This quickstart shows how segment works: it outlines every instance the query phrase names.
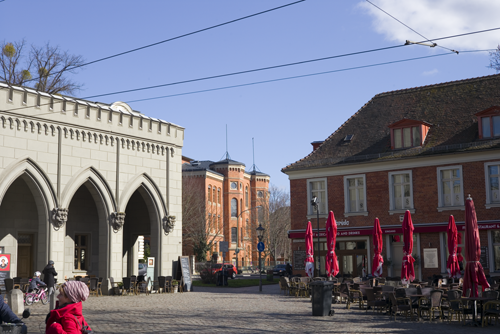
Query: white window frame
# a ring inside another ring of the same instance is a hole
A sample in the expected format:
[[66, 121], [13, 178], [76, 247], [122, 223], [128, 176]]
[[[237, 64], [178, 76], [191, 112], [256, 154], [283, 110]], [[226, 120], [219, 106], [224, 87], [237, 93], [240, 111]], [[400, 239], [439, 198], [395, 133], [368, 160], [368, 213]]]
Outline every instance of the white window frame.
[[319, 216], [322, 217], [327, 217], [328, 213], [328, 187], [327, 178], [315, 178], [313, 179], [307, 179], [307, 206], [308, 208], [307, 213], [308, 211], [307, 219], [312, 218], [317, 216], [317, 214], [314, 210], [312, 204], [311, 206], [312, 194], [312, 188], [311, 186], [312, 182], [324, 182], [325, 186], [325, 213], [320, 213]]
[[488, 242], [489, 261], [490, 260], [489, 266], [488, 270], [489, 268], [490, 273], [499, 273], [500, 271], [500, 270], [495, 270], [495, 259], [494, 248], [495, 244], [492, 242], [494, 241], [493, 236], [493, 231], [495, 230], [488, 230], [487, 234]]
[[[403, 213], [407, 210], [408, 210], [412, 213], [415, 213], [413, 198], [413, 184], [412, 171], [410, 170], [402, 170], [404, 171], [400, 171], [390, 172], [388, 173], [389, 193], [390, 204], [389, 213], [390, 215]], [[395, 209], [395, 205], [393, 176], [397, 175], [401, 175], [399, 174], [409, 174], [410, 180], [410, 205], [411, 207], [409, 209]]]
[[[464, 193], [463, 174], [462, 165], [455, 165], [453, 166], [447, 166], [437, 167], [437, 177], [438, 199], [438, 209], [437, 207], [438, 212], [446, 211], [451, 210], [460, 210], [465, 211], [464, 198]], [[452, 169], [459, 169], [460, 173], [460, 181], [461, 187], [460, 192], [461, 204], [453, 206], [444, 206], [443, 197], [443, 190], [441, 176], [441, 171], [450, 170]]]
[[[357, 174], [359, 175], [354, 175], [344, 176], [344, 215], [345, 217], [354, 216], [368, 216], [367, 198], [366, 193], [367, 184], [366, 183], [366, 175], [364, 174]], [[363, 185], [363, 190], [365, 202], [365, 211], [350, 211], [349, 190], [348, 180], [350, 179], [354, 179], [356, 178], [362, 178], [364, 186]]]
[[488, 171], [490, 166], [495, 165], [499, 165], [500, 167], [500, 161], [495, 161], [493, 162], [488, 162], [484, 164], [485, 178], [485, 184], [486, 198], [486, 202], [485, 206], [487, 210], [488, 209], [495, 207], [500, 207], [500, 203], [494, 203], [491, 201], [490, 182], [489, 171]]

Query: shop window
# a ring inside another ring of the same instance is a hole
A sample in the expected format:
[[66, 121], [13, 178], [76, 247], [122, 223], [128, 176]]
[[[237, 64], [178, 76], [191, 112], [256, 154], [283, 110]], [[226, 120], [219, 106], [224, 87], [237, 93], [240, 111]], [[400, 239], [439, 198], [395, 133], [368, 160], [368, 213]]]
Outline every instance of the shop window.
[[492, 232], [493, 249], [494, 263], [494, 271], [500, 271], [500, 231], [496, 230]]
[[390, 210], [404, 210], [413, 209], [413, 201], [412, 178], [412, 171], [402, 171], [400, 172], [393, 172], [389, 173], [389, 184], [390, 206]]
[[345, 213], [358, 213], [367, 215], [365, 175], [358, 175], [356, 176], [344, 177], [345, 197]]
[[485, 164], [486, 194], [486, 204], [495, 204], [500, 205], [500, 185], [499, 187], [500, 181], [500, 162], [491, 162]]
[[75, 235], [75, 250], [74, 269], [77, 270], [87, 270], [87, 262], [88, 254], [87, 256], [88, 238], [89, 240], [88, 235]]
[[327, 214], [328, 207], [327, 204], [327, 191], [326, 186], [327, 182], [326, 179], [312, 179], [307, 181], [308, 183], [308, 199], [309, 215], [317, 214], [316, 207], [311, 204], [312, 197], [316, 196], [317, 198], [319, 213], [322, 214]]
[[447, 207], [452, 207], [463, 206], [463, 193], [462, 166], [450, 166], [448, 167], [440, 167], [437, 169], [438, 181], [438, 204], [440, 208]]

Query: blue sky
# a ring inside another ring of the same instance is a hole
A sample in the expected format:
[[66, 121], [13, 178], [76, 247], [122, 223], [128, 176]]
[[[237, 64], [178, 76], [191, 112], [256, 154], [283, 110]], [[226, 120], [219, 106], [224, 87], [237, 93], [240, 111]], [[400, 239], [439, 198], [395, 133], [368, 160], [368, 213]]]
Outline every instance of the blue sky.
[[[424, 59], [239, 87], [130, 103], [134, 110], [186, 127], [183, 155], [200, 160], [217, 160], [223, 157], [226, 150], [226, 123], [228, 128], [230, 157], [252, 167], [252, 138], [255, 138], [255, 163], [261, 171], [271, 175], [271, 182], [280, 187], [289, 188], [288, 177], [279, 170], [286, 165], [302, 158], [312, 151], [311, 142], [325, 139], [375, 95], [382, 92], [494, 74], [493, 70], [487, 68], [489, 57], [487, 52], [461, 52], [457, 55], [443, 48], [413, 45], [387, 50], [205, 81], [89, 99], [107, 103], [165, 96], [343, 69], [441, 54], [446, 55]], [[308, 0], [301, 3], [238, 22], [85, 67], [72, 77], [85, 87], [74, 96], [82, 98], [107, 93], [356, 52], [405, 44], [405, 40], [420, 41], [424, 39], [367, 2], [358, 1]], [[90, 61], [187, 33], [292, 2], [279, 0], [230, 1], [226, 0], [144, 1], [54, 1], [6, 0], [0, 3], [0, 40], [15, 41], [24, 38], [28, 44], [41, 45], [48, 42]], [[429, 39], [500, 27], [496, 14], [500, 11], [500, 4], [484, 0], [467, 1], [461, 0], [419, 1], [373, 0], [372, 2]], [[491, 32], [439, 41], [438, 45], [461, 51], [494, 49], [500, 41], [500, 30]]]

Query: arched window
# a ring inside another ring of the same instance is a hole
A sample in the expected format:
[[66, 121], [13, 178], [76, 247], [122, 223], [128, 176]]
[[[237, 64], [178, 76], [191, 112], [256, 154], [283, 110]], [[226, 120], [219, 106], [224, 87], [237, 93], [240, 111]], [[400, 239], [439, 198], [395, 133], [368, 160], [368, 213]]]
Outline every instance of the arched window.
[[240, 207], [242, 211], [243, 209], [243, 203], [241, 198], [240, 200]]
[[209, 203], [211, 200], [211, 193], [212, 195], [211, 190], [211, 186], [208, 186], [208, 197], [207, 195], [208, 199]]
[[218, 188], [218, 204], [222, 203], [221, 202], [221, 190], [222, 189]]
[[216, 203], [216, 194], [215, 189], [216, 189], [214, 186], [213, 193], [213, 202]]
[[238, 213], [238, 205], [237, 200], [236, 198], [232, 198], [231, 203], [231, 217], [237, 217]]
[[249, 205], [248, 189], [248, 186], [246, 186], [245, 191], [245, 204], [247, 208]]

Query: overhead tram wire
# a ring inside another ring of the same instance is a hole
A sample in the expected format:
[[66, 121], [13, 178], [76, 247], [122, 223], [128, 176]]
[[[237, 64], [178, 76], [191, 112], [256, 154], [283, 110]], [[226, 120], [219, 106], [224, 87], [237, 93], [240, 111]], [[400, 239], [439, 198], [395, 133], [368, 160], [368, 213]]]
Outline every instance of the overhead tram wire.
[[433, 43], [435, 47], [436, 46], [446, 49], [450, 51], [458, 54], [458, 51], [442, 46], [438, 45], [433, 40], [429, 40], [429, 39], [412, 28], [395, 17], [378, 6], [368, 0], [364, 0], [384, 13], [398, 22], [404, 26], [409, 29], [423, 38], [427, 41]]
[[[407, 46], [407, 43], [402, 45], [398, 45], [387, 47], [368, 50], [338, 55], [291, 63], [255, 69], [236, 72], [212, 76], [169, 83], [151, 86], [132, 89], [96, 95], [85, 97], [82, 99], [87, 99], [106, 96], [132, 92], [151, 89], [187, 83], [212, 79], [231, 76], [266, 70], [291, 66], [314, 62], [325, 60], [338, 58], [362, 54], [386, 50]], [[447, 39], [465, 36], [475, 34], [489, 32], [497, 30], [500, 30], [500, 27], [460, 34], [437, 38], [433, 39], [434, 41]], [[422, 43], [421, 41], [416, 43]]]
[[[216, 28], [247, 19], [253, 17], [273, 11], [297, 4], [307, 0], [299, 0], [297, 1], [273, 8], [249, 15], [205, 28], [201, 29], [188, 33], [157, 42], [140, 47], [101, 58], [76, 66], [71, 67], [65, 70], [53, 73], [49, 76], [56, 75], [61, 73], [79, 68], [93, 64], [124, 55], [138, 51], [155, 46], [185, 37]], [[39, 77], [25, 81], [27, 82], [34, 81], [40, 79]]]
[[241, 87], [281, 81], [301, 78], [334, 73], [367, 68], [411, 61], [424, 59], [429, 58], [442, 56], [451, 55], [451, 53], [441, 53], [441, 54], [412, 58], [393, 61], [374, 64], [353, 67], [321, 72], [307, 74], [289, 77], [268, 80], [249, 83], [209, 89], [190, 92], [174, 94], [170, 95], [155, 97], [140, 99], [136, 100], [126, 101], [126, 103], [140, 102], [145, 101], [159, 99], [179, 96], [221, 90]]

